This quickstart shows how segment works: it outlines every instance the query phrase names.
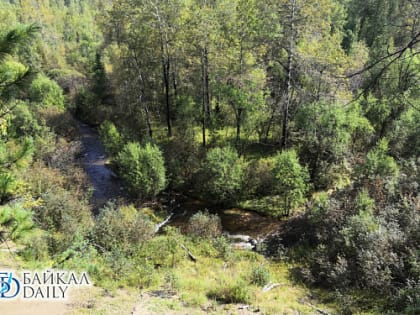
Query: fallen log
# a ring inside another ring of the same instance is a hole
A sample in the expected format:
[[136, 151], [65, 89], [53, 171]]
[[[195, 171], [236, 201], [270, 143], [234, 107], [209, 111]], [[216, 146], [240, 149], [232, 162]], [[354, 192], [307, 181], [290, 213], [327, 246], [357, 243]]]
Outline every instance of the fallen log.
[[194, 262], [198, 261], [197, 260], [197, 259], [188, 249], [184, 244], [181, 244], [181, 246], [187, 253], [190, 259]]
[[262, 290], [262, 292], [267, 292], [281, 285], [280, 283], [270, 283], [266, 285], [265, 285]]

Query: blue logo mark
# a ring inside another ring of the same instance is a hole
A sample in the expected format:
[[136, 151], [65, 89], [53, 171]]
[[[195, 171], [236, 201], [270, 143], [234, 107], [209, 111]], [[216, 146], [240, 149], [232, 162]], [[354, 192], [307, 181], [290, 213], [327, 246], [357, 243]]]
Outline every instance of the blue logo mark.
[[0, 298], [10, 299], [15, 297], [19, 294], [20, 288], [20, 284], [19, 280], [13, 277], [13, 273], [11, 272], [0, 272]]

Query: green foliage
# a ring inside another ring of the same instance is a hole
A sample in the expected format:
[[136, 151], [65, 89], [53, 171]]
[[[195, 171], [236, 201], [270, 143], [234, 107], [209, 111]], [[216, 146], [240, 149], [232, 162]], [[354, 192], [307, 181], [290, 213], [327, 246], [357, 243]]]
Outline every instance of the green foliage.
[[29, 25], [19, 25], [6, 33], [0, 38], [0, 62], [4, 61], [4, 60], [8, 55], [12, 55], [16, 50], [19, 46], [27, 44], [32, 40], [39, 31], [40, 27], [34, 24]]
[[308, 181], [309, 179], [309, 175], [307, 169], [300, 165], [295, 151], [289, 150], [277, 154], [274, 158], [274, 169], [273, 169], [276, 180], [275, 185], [275, 192], [283, 198], [283, 215], [289, 215], [295, 209], [303, 204], [306, 199], [306, 194], [309, 189]]
[[246, 193], [252, 196], [265, 196], [274, 194], [274, 189], [276, 181], [273, 170], [274, 166], [274, 162], [273, 158], [262, 158], [252, 162], [247, 166], [245, 174], [245, 178], [244, 189]]
[[406, 112], [396, 124], [396, 127], [393, 133], [389, 135], [390, 143], [390, 150], [394, 152], [403, 157], [415, 157], [420, 156], [420, 124], [418, 123], [420, 120], [420, 111], [413, 108]]
[[40, 135], [48, 129], [40, 123], [35, 114], [30, 108], [28, 104], [24, 102], [18, 102], [16, 106], [13, 110], [9, 128], [8, 129], [8, 135], [16, 138], [21, 137], [35, 137]]
[[[356, 287], [364, 288], [390, 296], [396, 291], [403, 288], [407, 279], [412, 279], [413, 274], [419, 274], [416, 244], [419, 230], [418, 225], [420, 218], [419, 213], [415, 209], [416, 198], [408, 194], [404, 197], [400, 195], [384, 206], [378, 207], [377, 203], [394, 195], [392, 191], [382, 191], [387, 196], [379, 196], [375, 200], [369, 195], [367, 190], [357, 191], [353, 188], [340, 191], [329, 197], [324, 195], [310, 205], [311, 213], [309, 217], [311, 222], [305, 229], [307, 234], [301, 244], [316, 244], [316, 248], [310, 254], [308, 264], [309, 271], [304, 277], [310, 282], [329, 287], [342, 288]], [[401, 175], [399, 185], [405, 186], [404, 182], [409, 179]], [[306, 251], [311, 250], [306, 246]], [[312, 214], [314, 207], [316, 212]]]
[[146, 198], [153, 198], [165, 188], [167, 183], [166, 178], [166, 172], [162, 153], [158, 147], [152, 144], [148, 143], [142, 147], [140, 144], [131, 142], [131, 143], [126, 144], [116, 158], [116, 162], [118, 166], [119, 173], [131, 193], [145, 199]]
[[213, 240], [213, 244], [214, 248], [218, 251], [220, 257], [226, 261], [231, 261], [234, 257], [234, 250], [233, 250], [231, 242], [227, 238], [223, 236], [219, 236]]
[[49, 78], [43, 74], [39, 74], [33, 81], [30, 87], [29, 93], [29, 97], [31, 101], [39, 104], [45, 107], [50, 107], [54, 106], [60, 108], [64, 108], [64, 97], [63, 92], [60, 86], [54, 81]]
[[346, 108], [339, 104], [315, 103], [300, 107], [296, 116], [296, 126], [303, 136], [301, 145], [300, 154], [304, 162], [308, 164], [310, 171], [311, 178], [314, 183], [316, 188], [326, 188], [334, 184], [333, 180], [336, 176], [334, 173], [335, 166], [343, 164], [345, 158], [349, 151], [350, 144], [355, 144], [364, 145], [364, 143], [358, 143], [361, 137], [367, 138], [373, 130], [366, 118], [363, 117], [360, 109], [358, 106]]
[[19, 204], [14, 204], [12, 205], [0, 206], [0, 243], [2, 243], [9, 240], [13, 241], [17, 241], [25, 236], [29, 232], [34, 228], [34, 223], [32, 217], [32, 213], [24, 208]]
[[166, 273], [164, 278], [167, 287], [170, 292], [174, 293], [180, 290], [180, 281], [179, 277], [175, 272], [171, 271]]
[[368, 178], [372, 178], [377, 176], [382, 177], [393, 177], [397, 176], [398, 172], [398, 167], [395, 161], [392, 157], [388, 155], [388, 141], [382, 138], [372, 150], [368, 152], [365, 163], [361, 167], [360, 171], [362, 175]]
[[257, 265], [252, 267], [251, 272], [250, 282], [253, 284], [260, 286], [264, 286], [270, 282], [270, 277], [271, 277], [269, 269], [263, 265]]
[[0, 203], [2, 204], [13, 195], [16, 191], [18, 187], [18, 184], [16, 180], [15, 176], [9, 173], [3, 173], [1, 174], [0, 175]]
[[92, 92], [98, 97], [102, 104], [103, 103], [104, 103], [109, 95], [109, 91], [110, 87], [107, 80], [107, 77], [103, 62], [100, 54], [97, 52], [95, 56], [95, 62], [93, 68], [93, 81]]
[[214, 148], [209, 150], [206, 156], [206, 158], [202, 166], [206, 176], [204, 187], [206, 196], [211, 200], [217, 203], [228, 203], [238, 199], [241, 192], [244, 170], [243, 162], [239, 157], [235, 149], [228, 147], [224, 147], [222, 148]]
[[224, 303], [249, 303], [251, 299], [250, 289], [249, 288], [244, 281], [240, 280], [237, 281], [231, 280], [222, 281], [222, 282], [219, 286], [215, 288], [208, 293], [208, 297]]
[[105, 121], [105, 122], [101, 124], [98, 130], [103, 144], [107, 153], [113, 156], [117, 155], [121, 149], [123, 145], [123, 142], [122, 137], [115, 125], [111, 122], [109, 121]]
[[22, 241], [25, 244], [25, 248], [23, 250], [19, 251], [19, 255], [27, 261], [36, 261], [40, 262], [45, 261], [50, 257], [49, 253], [48, 240], [48, 232], [38, 229], [34, 229], [31, 233], [26, 236]]
[[2, 142], [0, 139], [0, 205], [4, 203], [10, 197], [16, 193], [19, 188], [18, 182], [14, 173], [18, 170], [26, 167], [31, 160], [33, 151], [33, 142], [31, 138], [23, 138], [20, 144], [12, 140], [7, 142]]
[[109, 109], [100, 103], [97, 95], [90, 91], [86, 88], [81, 88], [78, 92], [74, 99], [75, 107], [75, 111], [76, 115], [86, 122], [93, 125], [97, 125], [108, 119], [109, 119]]
[[124, 252], [134, 251], [140, 246], [154, 236], [154, 225], [149, 218], [132, 206], [122, 206], [117, 209], [113, 204], [108, 204], [105, 208], [101, 209], [99, 216], [97, 217], [95, 226], [93, 232], [93, 236], [94, 242], [102, 248], [110, 251], [114, 249], [118, 249]]
[[75, 194], [60, 187], [54, 187], [52, 191], [49, 191], [41, 195], [42, 203], [34, 208], [34, 217], [41, 228], [49, 232], [49, 247], [52, 253], [58, 253], [66, 249], [77, 237], [86, 235], [91, 227], [93, 222], [90, 209], [86, 204], [79, 200]]
[[168, 177], [169, 187], [176, 190], [193, 189], [195, 177], [200, 169], [200, 155], [199, 146], [193, 137], [190, 130], [185, 130], [185, 135], [179, 138], [171, 139], [164, 147], [164, 153]]
[[188, 222], [187, 232], [192, 235], [196, 237], [209, 238], [215, 238], [221, 235], [222, 229], [221, 221], [218, 215], [199, 211], [190, 218]]

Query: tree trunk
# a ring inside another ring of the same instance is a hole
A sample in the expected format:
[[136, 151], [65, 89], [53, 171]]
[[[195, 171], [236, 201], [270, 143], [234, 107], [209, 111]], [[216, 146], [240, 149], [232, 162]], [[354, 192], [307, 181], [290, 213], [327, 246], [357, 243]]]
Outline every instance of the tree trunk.
[[159, 10], [156, 4], [155, 7], [155, 12], [158, 23], [160, 39], [161, 58], [162, 68], [163, 86], [165, 97], [166, 109], [167, 137], [172, 137], [171, 115], [170, 96], [170, 64], [171, 58], [170, 60], [169, 41], [167, 31], [164, 31], [163, 28]]
[[204, 66], [204, 78], [205, 96], [206, 110], [207, 120], [210, 121], [211, 117], [211, 108], [210, 97], [209, 78], [209, 69], [208, 56], [208, 52], [207, 47], [204, 47], [204, 54], [203, 58]]
[[209, 100], [208, 81], [207, 56], [207, 52], [206, 48], [204, 48], [201, 54], [201, 74], [202, 84], [201, 88], [202, 98], [202, 144], [204, 148], [206, 145], [206, 132], [207, 122], [210, 117]]
[[238, 143], [240, 142], [241, 126], [241, 121], [242, 111], [243, 111], [240, 107], [237, 111], [236, 118], [236, 142]]
[[287, 65], [286, 82], [287, 86], [286, 91], [286, 98], [283, 109], [283, 113], [282, 136], [280, 146], [282, 150], [287, 146], [288, 136], [289, 111], [291, 100], [292, 78], [293, 64], [294, 36], [295, 28], [296, 0], [291, 0], [290, 25], [289, 24], [290, 30], [290, 37], [288, 41], [287, 54], [288, 54], [287, 59]]

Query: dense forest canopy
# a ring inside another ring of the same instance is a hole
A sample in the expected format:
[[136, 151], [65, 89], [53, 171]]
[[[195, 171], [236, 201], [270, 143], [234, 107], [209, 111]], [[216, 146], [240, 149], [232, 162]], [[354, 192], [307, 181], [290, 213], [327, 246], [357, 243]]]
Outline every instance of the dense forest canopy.
[[[218, 210], [233, 208], [252, 210], [281, 225], [279, 231], [258, 231], [266, 237], [254, 248], [275, 266], [289, 265], [293, 281], [334, 293], [337, 313], [348, 314], [361, 312], [415, 314], [420, 311], [420, 195], [420, 2], [416, 0], [123, 0], [12, 0], [0, 2], [0, 243], [13, 242], [20, 245], [18, 254], [26, 261], [36, 261], [65, 268], [86, 267], [101, 286], [110, 286], [100, 275], [104, 274], [120, 285], [151, 287], [163, 281], [171, 284], [171, 291], [179, 290], [174, 267], [181, 265], [184, 243], [199, 253], [234, 264], [228, 241], [223, 236]], [[82, 149], [78, 140], [80, 121], [96, 128], [109, 158], [109, 166], [124, 184], [124, 198], [105, 204], [92, 203], [91, 185], [81, 165]], [[189, 227], [182, 233], [173, 227], [156, 236], [154, 224], [174, 205], [166, 201], [174, 196], [198, 200], [205, 206], [188, 220]], [[232, 303], [255, 303], [242, 276], [211, 289], [201, 298]], [[249, 287], [268, 284], [269, 268], [253, 266]], [[160, 281], [157, 264], [168, 272]], [[360, 292], [369, 302], [359, 299]]]

